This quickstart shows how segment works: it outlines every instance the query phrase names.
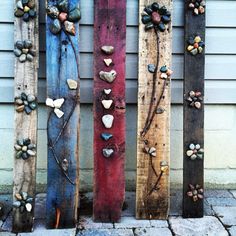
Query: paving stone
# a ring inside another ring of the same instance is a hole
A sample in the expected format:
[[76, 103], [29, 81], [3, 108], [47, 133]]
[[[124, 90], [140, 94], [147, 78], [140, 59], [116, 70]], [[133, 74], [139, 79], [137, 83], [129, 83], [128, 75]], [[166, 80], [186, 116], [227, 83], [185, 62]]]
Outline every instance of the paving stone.
[[46, 216], [46, 193], [39, 193], [41, 194], [37, 194], [35, 200], [35, 219], [44, 219]]
[[228, 229], [230, 233], [231, 236], [236, 236], [236, 226], [233, 226]]
[[133, 231], [130, 229], [93, 229], [95, 230], [90, 229], [88, 230], [86, 230], [78, 232], [77, 236], [134, 236]]
[[19, 233], [18, 236], [75, 236], [76, 234], [76, 229], [74, 228], [72, 229], [63, 229], [49, 230], [43, 229], [45, 230], [35, 230], [34, 232], [30, 233]]
[[228, 232], [225, 229], [221, 223], [216, 217], [210, 216], [206, 216], [203, 218], [188, 219], [184, 219], [181, 217], [173, 217], [169, 218], [170, 226], [172, 230], [176, 236], [204, 236], [208, 235], [209, 236], [228, 236]]
[[236, 206], [236, 199], [234, 198], [208, 198], [206, 199], [209, 204], [213, 206]]
[[214, 216], [214, 211], [212, 209], [211, 205], [209, 205], [209, 204], [206, 200], [205, 198], [204, 201], [204, 215], [207, 216]]
[[16, 234], [8, 232], [0, 232], [0, 236], [16, 236]]
[[167, 220], [150, 220], [150, 223], [152, 227], [161, 228], [167, 228], [168, 227], [168, 223]]
[[236, 190], [230, 190], [230, 192], [235, 199], [236, 197]]
[[218, 207], [213, 207], [213, 209], [218, 217], [219, 217], [222, 222], [225, 226], [230, 226], [235, 225], [236, 227], [236, 207], [220, 207], [216, 206]]
[[135, 229], [134, 231], [134, 235], [137, 236], [172, 236], [172, 235], [171, 231], [167, 228], [143, 228], [141, 229]]
[[151, 227], [150, 221], [148, 220], [137, 220], [133, 217], [122, 217], [120, 223], [116, 223], [114, 224], [116, 229], [121, 228], [136, 228], [140, 227], [149, 228]]
[[204, 195], [205, 198], [231, 198], [233, 197], [231, 193], [227, 190], [215, 190], [209, 189], [211, 190], [207, 189], [209, 190], [205, 190]]
[[94, 222], [92, 218], [90, 217], [82, 216], [81, 218], [80, 216], [78, 228], [81, 229], [111, 229], [113, 228], [113, 224], [111, 223], [100, 223]]
[[2, 225], [1, 228], [3, 231], [9, 231], [10, 232], [12, 228], [12, 214], [10, 214], [6, 219]]

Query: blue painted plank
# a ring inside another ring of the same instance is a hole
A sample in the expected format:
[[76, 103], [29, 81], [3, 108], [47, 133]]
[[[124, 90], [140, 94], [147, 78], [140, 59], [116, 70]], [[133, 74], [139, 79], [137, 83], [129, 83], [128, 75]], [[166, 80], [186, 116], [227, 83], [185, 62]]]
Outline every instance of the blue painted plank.
[[[53, 99], [64, 98], [65, 102], [60, 109], [64, 112], [64, 116], [59, 119], [52, 110], [49, 109], [48, 132], [48, 168], [47, 191], [47, 228], [67, 228], [74, 227], [77, 219], [78, 193], [78, 146], [79, 140], [78, 136], [79, 118], [79, 90], [70, 90], [67, 85], [67, 79], [77, 80], [79, 85], [79, 80], [78, 61], [79, 51], [78, 38], [79, 26], [76, 22], [76, 36], [69, 36], [62, 32], [56, 36], [51, 34], [49, 30], [49, 25], [52, 21], [48, 16], [47, 21], [46, 37], [47, 41], [47, 51], [46, 55], [47, 63], [47, 93], [48, 97]], [[69, 9], [72, 9], [79, 4], [79, 0], [69, 0]], [[61, 164], [65, 158], [68, 162], [68, 171], [62, 171]], [[57, 1], [48, 0], [49, 5]], [[57, 141], [53, 149], [51, 148], [56, 140]], [[58, 140], [58, 136], [63, 129], [61, 135]]]

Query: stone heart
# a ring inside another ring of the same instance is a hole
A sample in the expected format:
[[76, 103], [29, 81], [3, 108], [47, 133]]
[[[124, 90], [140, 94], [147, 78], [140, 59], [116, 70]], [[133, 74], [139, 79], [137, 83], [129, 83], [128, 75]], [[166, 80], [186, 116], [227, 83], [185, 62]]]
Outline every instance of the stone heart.
[[102, 104], [105, 109], [109, 109], [111, 106], [113, 102], [113, 100], [102, 100]]
[[108, 149], [106, 148], [102, 150], [104, 157], [108, 157], [107, 158], [111, 156], [114, 152], [114, 150], [112, 149]]
[[104, 59], [104, 62], [108, 68], [112, 63], [112, 59], [108, 58], [109, 59]]
[[113, 124], [114, 118], [113, 116], [108, 114], [109, 115], [105, 115], [102, 117], [102, 121], [105, 127], [109, 129], [110, 128], [111, 128]]
[[114, 52], [114, 47], [112, 46], [102, 46], [101, 49], [105, 54], [110, 55]]
[[113, 137], [113, 135], [109, 133], [102, 133], [101, 136], [102, 139], [106, 141], [107, 141]]
[[112, 83], [115, 79], [117, 74], [115, 70], [111, 70], [110, 72], [100, 71], [99, 75], [101, 80], [103, 80], [109, 83]]
[[103, 90], [106, 95], [109, 95], [110, 94], [112, 90], [110, 89], [105, 89]]

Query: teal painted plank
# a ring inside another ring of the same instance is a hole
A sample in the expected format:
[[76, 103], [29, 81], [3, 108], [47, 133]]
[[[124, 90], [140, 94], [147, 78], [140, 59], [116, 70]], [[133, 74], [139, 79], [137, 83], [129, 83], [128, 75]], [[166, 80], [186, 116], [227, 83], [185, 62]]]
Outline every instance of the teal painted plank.
[[[79, 90], [70, 90], [67, 85], [67, 79], [72, 79], [78, 82], [79, 89], [79, 73], [78, 64], [79, 50], [78, 39], [79, 26], [76, 22], [76, 36], [70, 36], [62, 32], [55, 36], [49, 30], [49, 25], [52, 21], [48, 16], [47, 21], [47, 29], [46, 33], [47, 37], [47, 96], [53, 100], [61, 98], [66, 100], [60, 109], [64, 112], [63, 117], [59, 118], [54, 113], [52, 108], [49, 108], [48, 123], [48, 169], [47, 186], [46, 219], [48, 228], [67, 228], [74, 227], [77, 220], [78, 194], [78, 168], [79, 164], [78, 157], [78, 151], [79, 105]], [[80, 4], [78, 0], [69, 0], [69, 9], [72, 9]], [[62, 165], [65, 160], [68, 164], [68, 169], [63, 170]], [[56, 1], [48, 0], [48, 4], [52, 4]]]

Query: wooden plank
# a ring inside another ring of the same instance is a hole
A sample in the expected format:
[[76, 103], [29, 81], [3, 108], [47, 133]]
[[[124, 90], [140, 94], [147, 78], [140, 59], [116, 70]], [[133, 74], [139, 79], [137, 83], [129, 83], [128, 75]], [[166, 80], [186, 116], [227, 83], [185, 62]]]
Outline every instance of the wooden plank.
[[[52, 34], [49, 28], [52, 23], [52, 19], [47, 16], [47, 28], [46, 32], [47, 44], [47, 97], [54, 100], [64, 98], [64, 103], [59, 108], [64, 114], [60, 119], [53, 108], [49, 108], [47, 132], [48, 138], [48, 165], [47, 188], [46, 217], [47, 228], [66, 228], [75, 227], [77, 219], [77, 212], [79, 196], [79, 158], [78, 154], [79, 134], [79, 115], [80, 111], [79, 106], [79, 90], [80, 86], [79, 73], [79, 26], [78, 21], [74, 22], [75, 30], [75, 36], [70, 34], [63, 29], [56, 35]], [[69, 0], [68, 12], [79, 6], [79, 0]], [[71, 90], [67, 84], [68, 79], [73, 80], [77, 85], [77, 89]], [[49, 0], [47, 2], [48, 6], [55, 5], [55, 1]]]
[[[163, 33], [156, 29], [144, 30], [144, 24], [140, 23], [139, 32], [139, 61], [138, 94], [138, 118], [137, 141], [137, 174], [136, 197], [136, 218], [141, 219], [166, 219], [169, 211], [169, 172], [170, 150], [170, 87], [170, 78], [162, 79], [160, 69], [164, 66], [170, 69], [171, 63], [171, 53], [172, 47], [171, 43], [172, 31], [171, 22], [165, 25], [166, 29]], [[158, 2], [161, 7], [165, 6], [171, 13], [172, 5], [172, 1], [167, 0], [163, 0]], [[141, 15], [149, 1], [145, 0], [140, 0], [139, 7], [140, 22], [142, 18]], [[151, 74], [148, 68], [149, 63], [155, 65], [155, 71]]]
[[[184, 152], [183, 159], [183, 217], [203, 217], [203, 196], [202, 192], [204, 185], [204, 164], [202, 150], [200, 149], [204, 148], [204, 105], [201, 99], [204, 95], [204, 72], [205, 60], [204, 51], [194, 56], [187, 49], [190, 45], [197, 41], [195, 37], [194, 42], [189, 42], [190, 37], [194, 37], [199, 36], [204, 43], [205, 41], [205, 14], [194, 15], [192, 10], [188, 6], [189, 2], [186, 2], [185, 11], [185, 44], [184, 73], [184, 101], [183, 148]], [[200, 91], [201, 95], [197, 95]], [[192, 93], [192, 98], [190, 94], [190, 93]]]
[[[93, 213], [93, 217], [95, 221], [108, 222], [116, 222], [120, 220], [123, 202], [124, 202], [125, 188], [124, 166], [125, 164], [125, 66], [126, 14], [126, 0], [119, 1], [113, 0], [95, 0], [94, 46], [94, 190]], [[101, 79], [100, 75], [101, 71], [109, 72], [113, 70], [117, 74], [115, 80], [111, 83]], [[106, 115], [113, 116], [114, 120], [112, 126], [109, 128], [102, 123], [102, 118]], [[113, 46], [114, 52], [108, 55], [100, 49], [104, 46]], [[111, 108], [105, 109], [102, 104], [102, 100], [112, 100]], [[108, 133], [114, 136], [106, 141], [101, 138], [101, 133]], [[109, 58], [113, 60], [110, 66], [105, 66], [104, 60]], [[111, 89], [110, 94], [105, 94], [103, 89]], [[111, 155], [103, 153], [107, 151], [113, 152]]]
[[[23, 21], [23, 17], [15, 17], [14, 28], [15, 26], [14, 37], [14, 41], [22, 44], [23, 49], [16, 46], [15, 48], [21, 53], [21, 57], [15, 57], [15, 79], [14, 96], [15, 98], [20, 97], [20, 103], [25, 102], [23, 106], [16, 103], [15, 109], [15, 127], [14, 142], [15, 146], [14, 159], [13, 186], [13, 205], [15, 206], [13, 209], [13, 216], [12, 231], [16, 233], [19, 232], [30, 232], [33, 230], [34, 218], [35, 195], [36, 181], [36, 168], [37, 154], [36, 150], [37, 144], [37, 109], [31, 110], [33, 98], [29, 100], [29, 95], [34, 96], [37, 101], [38, 59], [38, 1], [35, 0], [35, 7], [33, 9], [36, 13], [36, 18], [31, 19], [27, 22]], [[32, 59], [32, 61], [27, 60], [23, 62], [23, 57], [31, 57], [30, 50], [35, 50], [35, 55]], [[35, 145], [35, 148], [30, 148], [29, 144]], [[23, 50], [27, 50], [31, 49], [23, 55]], [[23, 93], [28, 96], [26, 100], [22, 100], [26, 98]], [[21, 106], [23, 110], [17, 110]], [[26, 104], [28, 98], [29, 105]], [[27, 44], [25, 40], [29, 40]], [[28, 152], [34, 152], [30, 154], [30, 156]]]

